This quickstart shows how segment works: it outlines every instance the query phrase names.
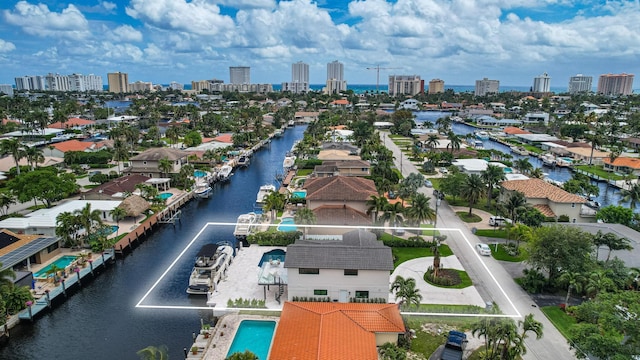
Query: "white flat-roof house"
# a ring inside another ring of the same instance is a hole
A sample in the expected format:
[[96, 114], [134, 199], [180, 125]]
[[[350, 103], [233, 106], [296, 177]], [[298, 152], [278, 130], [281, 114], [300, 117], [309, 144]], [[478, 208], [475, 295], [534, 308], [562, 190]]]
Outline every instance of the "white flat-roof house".
[[288, 247], [284, 266], [287, 270], [288, 276], [288, 300], [292, 301], [293, 297], [322, 298], [328, 298], [342, 303], [349, 302], [354, 299], [368, 299], [381, 298], [388, 302], [390, 271], [394, 269], [391, 249], [377, 240], [375, 234], [364, 230], [353, 230], [343, 235], [341, 240], [300, 240]]
[[0, 221], [0, 228], [7, 229], [17, 234], [35, 234], [55, 237], [55, 231], [57, 224], [57, 216], [62, 213], [67, 212], [72, 213], [77, 210], [81, 210], [87, 204], [91, 204], [91, 210], [100, 210], [102, 221], [113, 221], [110, 212], [120, 205], [121, 201], [117, 200], [75, 200], [47, 209], [41, 209], [26, 215], [22, 218], [8, 218]]

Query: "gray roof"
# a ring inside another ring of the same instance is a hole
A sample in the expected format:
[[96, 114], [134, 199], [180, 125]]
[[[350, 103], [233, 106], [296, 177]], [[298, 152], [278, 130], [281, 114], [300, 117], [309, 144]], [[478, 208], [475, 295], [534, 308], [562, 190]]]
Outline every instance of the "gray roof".
[[177, 149], [165, 148], [151, 148], [129, 159], [138, 161], [136, 160], [158, 161], [166, 158], [172, 161], [187, 157], [189, 154], [188, 152]]
[[364, 230], [354, 230], [343, 235], [343, 240], [306, 241], [300, 240], [293, 244], [288, 246], [285, 264], [287, 268], [345, 269], [370, 270], [378, 270], [389, 271], [394, 269], [393, 260], [391, 249], [376, 239], [375, 234]]
[[7, 254], [0, 257], [0, 262], [2, 265], [2, 269], [10, 268], [53, 244], [59, 241], [56, 237], [42, 237], [34, 240], [22, 246], [17, 249], [12, 251]]

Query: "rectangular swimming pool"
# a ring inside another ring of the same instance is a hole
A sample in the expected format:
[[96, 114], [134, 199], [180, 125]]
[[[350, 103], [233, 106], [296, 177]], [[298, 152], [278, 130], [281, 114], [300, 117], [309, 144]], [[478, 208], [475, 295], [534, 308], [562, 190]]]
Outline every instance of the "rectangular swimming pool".
[[255, 354], [260, 360], [267, 359], [275, 330], [276, 322], [274, 321], [258, 320], [242, 320], [235, 335], [232, 343], [226, 357], [228, 357], [237, 352], [244, 352], [248, 350]]
[[42, 278], [46, 277], [46, 273], [51, 269], [53, 265], [57, 266], [59, 268], [63, 269], [67, 266], [71, 264], [78, 257], [69, 255], [65, 255], [56, 260], [51, 264], [50, 264], [44, 268], [33, 274], [34, 278]]

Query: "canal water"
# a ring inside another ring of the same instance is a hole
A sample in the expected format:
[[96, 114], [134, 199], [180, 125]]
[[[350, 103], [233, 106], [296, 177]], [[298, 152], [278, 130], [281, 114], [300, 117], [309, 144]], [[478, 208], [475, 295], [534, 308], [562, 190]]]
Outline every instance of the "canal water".
[[[541, 168], [548, 178], [557, 181], [564, 182], [572, 178], [572, 172], [569, 168], [563, 167], [556, 167], [554, 168], [543, 166], [542, 161], [534, 156], [524, 156], [512, 153], [509, 147], [495, 141], [490, 140], [482, 140], [485, 149], [492, 149], [507, 153], [512, 155], [514, 159], [527, 158], [534, 168]], [[595, 198], [602, 206], [613, 205], [618, 205], [620, 202], [620, 197], [619, 190], [611, 186], [607, 186], [606, 182], [598, 182], [591, 182], [599, 187], [600, 191], [599, 195]], [[416, 118], [416, 123], [431, 122], [434, 127], [438, 118], [449, 116], [451, 113], [432, 111], [426, 112], [415, 112]], [[465, 135], [473, 132], [477, 129], [466, 124], [454, 122], [452, 125], [452, 131], [458, 135]], [[627, 203], [621, 203], [621, 205], [630, 205]]]
[[[0, 359], [130, 359], [139, 359], [135, 352], [150, 345], [168, 345], [170, 358], [175, 359], [184, 358], [183, 348], [192, 345], [192, 332], [200, 331], [200, 318], [210, 321], [211, 312], [204, 310], [174, 310], [134, 308], [140, 299], [207, 222], [225, 222], [234, 223], [240, 214], [253, 211], [259, 186], [269, 183], [276, 183], [275, 175], [282, 172], [282, 160], [295, 141], [302, 138], [305, 127], [297, 126], [287, 130], [282, 138], [274, 138], [271, 144], [256, 152], [247, 168], [236, 169], [229, 183], [215, 185], [210, 199], [193, 200], [182, 209], [181, 221], [174, 226], [162, 225], [138, 248], [129, 256], [114, 265], [61, 305], [32, 324], [21, 325], [11, 330], [11, 338], [8, 344], [0, 349]], [[144, 305], [205, 306], [205, 297], [189, 297], [185, 292], [195, 256], [202, 244], [221, 241], [233, 241], [233, 226], [208, 227], [146, 299]], [[255, 274], [247, 273], [247, 281], [254, 279]]]

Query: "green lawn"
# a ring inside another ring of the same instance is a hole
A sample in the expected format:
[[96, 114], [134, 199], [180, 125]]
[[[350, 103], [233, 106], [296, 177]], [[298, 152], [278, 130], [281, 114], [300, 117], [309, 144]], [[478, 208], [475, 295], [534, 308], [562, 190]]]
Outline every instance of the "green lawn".
[[578, 165], [574, 168], [581, 170], [599, 177], [603, 179], [616, 180], [623, 180], [626, 178], [623, 176], [614, 174], [614, 173], [604, 170], [602, 166], [588, 165]]
[[545, 306], [540, 308], [541, 310], [548, 318], [565, 338], [570, 339], [569, 334], [569, 330], [572, 325], [576, 324], [576, 319], [568, 315], [558, 306]]
[[498, 244], [497, 249], [499, 250], [495, 251], [496, 247], [495, 245], [490, 245], [491, 250], [492, 252], [492, 256], [497, 260], [512, 262], [520, 262], [525, 260], [528, 258], [528, 254], [524, 248], [524, 247], [520, 246], [520, 255], [515, 257], [508, 254], [503, 244]]
[[467, 210], [462, 212], [456, 212], [456, 213], [461, 220], [467, 223], [477, 223], [483, 220], [481, 217], [477, 215], [472, 213], [470, 217]]
[[[440, 189], [440, 184], [442, 180], [442, 178], [429, 178], [427, 177], [431, 182], [433, 186], [433, 189]], [[435, 201], [435, 200], [436, 199], [432, 200]]]
[[[422, 236], [429, 237], [433, 237], [434, 235], [434, 230], [423, 230], [422, 232]], [[421, 223], [420, 228], [424, 228], [431, 229], [433, 228], [433, 224], [422, 224]], [[435, 231], [435, 236], [440, 235], [440, 232], [436, 230]]]
[[[475, 205], [474, 203], [473, 209], [477, 209], [485, 211], [490, 213], [495, 214], [495, 210], [494, 207], [487, 207], [487, 203], [486, 199], [482, 198]], [[450, 206], [459, 206], [466, 207], [468, 213], [469, 204], [468, 202], [459, 198], [453, 199], [452, 197], [448, 196], [446, 198]]]
[[313, 171], [313, 169], [299, 169], [296, 174], [296, 176], [306, 176], [310, 175]]
[[416, 309], [415, 307], [410, 310], [416, 312], [441, 313], [474, 314], [481, 314], [485, 313], [485, 309], [481, 307], [472, 305], [459, 305], [437, 304], [422, 304]]
[[[433, 252], [431, 248], [420, 248], [398, 247], [392, 248], [392, 252], [394, 259], [394, 269], [400, 264], [406, 261], [422, 257], [429, 257], [433, 256]], [[441, 244], [439, 247], [440, 257], [450, 256], [454, 254], [449, 247], [445, 244]]]
[[495, 228], [497, 229], [478, 229], [474, 235], [478, 236], [507, 239], [508, 238], [506, 229]]

